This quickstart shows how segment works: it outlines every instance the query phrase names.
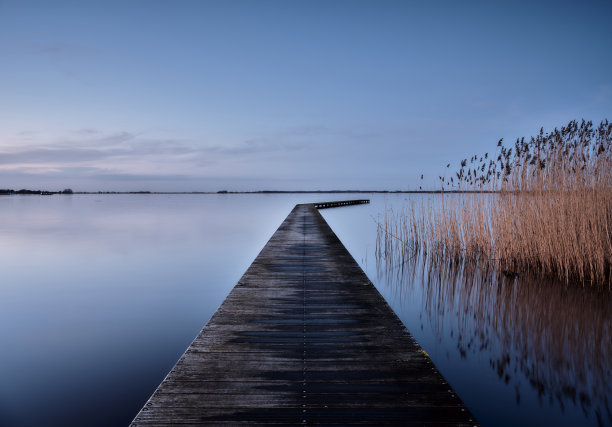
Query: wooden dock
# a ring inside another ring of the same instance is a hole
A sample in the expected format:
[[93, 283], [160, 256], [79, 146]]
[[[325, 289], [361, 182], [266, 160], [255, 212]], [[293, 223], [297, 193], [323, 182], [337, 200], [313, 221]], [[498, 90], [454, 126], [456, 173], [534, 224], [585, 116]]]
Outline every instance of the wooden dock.
[[315, 206], [331, 207], [330, 203], [297, 205], [274, 234], [219, 308], [133, 420], [132, 426], [209, 425], [434, 425], [474, 426], [478, 423], [413, 338], [327, 224]]
[[313, 206], [317, 209], [323, 209], [339, 207], [355, 205], [362, 204], [369, 204], [370, 201], [366, 199], [362, 200], [353, 200], [341, 201], [323, 202], [313, 203]]

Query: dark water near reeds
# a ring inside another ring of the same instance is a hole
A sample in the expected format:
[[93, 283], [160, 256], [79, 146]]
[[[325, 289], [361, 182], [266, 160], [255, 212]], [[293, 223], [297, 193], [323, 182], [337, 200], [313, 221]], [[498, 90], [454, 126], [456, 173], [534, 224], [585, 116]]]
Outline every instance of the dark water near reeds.
[[[350, 195], [128, 195], [0, 196], [0, 426], [127, 425], [208, 319], [296, 203], [356, 198]], [[612, 375], [610, 371], [611, 339], [611, 295], [523, 278], [493, 280], [481, 272], [449, 265], [429, 269], [417, 259], [407, 264], [378, 265], [375, 255], [376, 227], [373, 218], [384, 211], [385, 205], [400, 207], [410, 195], [372, 195], [372, 204], [321, 211], [325, 218], [454, 388], [483, 425], [612, 425], [610, 402]]]

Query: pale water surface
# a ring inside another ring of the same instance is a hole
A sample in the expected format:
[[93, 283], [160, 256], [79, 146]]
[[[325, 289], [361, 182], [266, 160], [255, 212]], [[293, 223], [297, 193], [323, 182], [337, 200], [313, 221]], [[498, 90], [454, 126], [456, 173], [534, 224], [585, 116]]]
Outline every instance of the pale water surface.
[[[0, 370], [0, 426], [127, 425], [205, 323], [296, 203], [358, 198], [364, 195], [126, 195], [0, 196]], [[552, 283], [534, 287], [520, 281], [491, 282], [472, 272], [429, 274], [416, 264], [408, 266], [377, 266], [375, 254], [376, 230], [374, 219], [388, 206], [399, 207], [418, 195], [371, 195], [372, 204], [321, 211], [323, 215], [374, 283], [483, 425], [606, 425], [612, 422], [608, 400], [610, 393], [610, 295], [561, 290]]]

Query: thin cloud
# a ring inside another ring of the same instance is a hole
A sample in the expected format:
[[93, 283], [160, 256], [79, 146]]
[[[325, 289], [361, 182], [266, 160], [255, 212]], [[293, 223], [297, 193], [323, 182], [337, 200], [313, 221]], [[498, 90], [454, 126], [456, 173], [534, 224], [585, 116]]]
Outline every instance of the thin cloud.
[[239, 180], [246, 182], [272, 176], [282, 180], [300, 180], [313, 174], [313, 160], [320, 175], [336, 175], [338, 162], [348, 162], [360, 152], [365, 141], [372, 142], [380, 139], [376, 134], [317, 126], [301, 126], [259, 135], [232, 145], [208, 144], [191, 140], [154, 137], [148, 134], [129, 131], [106, 132], [93, 128], [78, 129], [52, 142], [21, 138], [18, 146], [0, 148], [0, 172], [11, 172], [25, 176], [59, 179], [64, 178], [71, 181], [121, 182], [150, 182], [162, 185], [162, 181], [174, 182], [212, 179]]
[[261, 137], [263, 138], [258, 138], [246, 140], [242, 143], [240, 145], [227, 147], [221, 146], [215, 146], [203, 149], [203, 153], [214, 153], [226, 155], [244, 155], [275, 152], [282, 152], [302, 150], [306, 147], [296, 143], [291, 143], [283, 142], [270, 138]]
[[27, 43], [22, 43], [6, 47], [0, 48], [0, 53], [12, 55], [40, 55], [58, 57], [77, 57], [88, 56], [96, 52], [96, 49], [88, 46], [73, 43], [55, 42], [29, 42]]
[[243, 155], [263, 153], [289, 153], [301, 151], [317, 151], [322, 146], [327, 146], [331, 145], [340, 146], [357, 142], [372, 141], [380, 140], [380, 134], [373, 132], [362, 132], [355, 130], [338, 129], [324, 126], [311, 125], [293, 127], [246, 140], [235, 146], [220, 146], [210, 147], [207, 151], [211, 153], [217, 153], [231, 155]]
[[0, 148], [0, 170], [19, 172], [30, 174], [73, 174], [77, 171], [87, 171], [87, 175], [98, 174], [100, 178], [122, 177], [126, 178], [135, 176], [147, 180], [157, 177], [173, 180], [201, 173], [203, 168], [215, 162], [205, 159], [210, 156], [210, 150], [176, 139], [161, 139], [151, 138], [144, 135], [126, 131], [106, 133], [93, 129], [74, 131], [69, 137], [58, 139], [52, 143], [34, 142], [21, 140], [19, 146], [12, 145]]
[[31, 164], [36, 164], [45, 163], [49, 164], [58, 162], [67, 163], [76, 163], [86, 161], [93, 161], [100, 160], [119, 155], [125, 154], [125, 151], [115, 150], [99, 150], [79, 148], [74, 149], [58, 148], [37, 148], [35, 149], [30, 149], [9, 153], [0, 153], [0, 165]]
[[79, 129], [73, 133], [83, 136], [84, 135], [86, 136], [97, 135], [103, 132], [99, 130], [94, 128], [81, 128], [83, 129]]
[[166, 174], [162, 175], [154, 174], [137, 174], [121, 173], [105, 172], [101, 173], [99, 170], [90, 174], [88, 177], [105, 181], [154, 181], [186, 181], [193, 180], [195, 176], [184, 174]]

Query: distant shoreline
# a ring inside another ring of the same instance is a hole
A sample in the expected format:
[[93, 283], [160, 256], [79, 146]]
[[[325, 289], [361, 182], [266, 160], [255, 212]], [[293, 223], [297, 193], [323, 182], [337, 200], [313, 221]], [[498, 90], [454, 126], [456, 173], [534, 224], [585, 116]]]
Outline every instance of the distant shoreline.
[[454, 194], [477, 193], [496, 193], [496, 191], [482, 190], [378, 190], [268, 190], [246, 191], [228, 191], [224, 190], [218, 191], [199, 191], [183, 192], [161, 191], [73, 191], [68, 189], [61, 191], [29, 190], [14, 190], [0, 189], [0, 195], [62, 195], [85, 194], [106, 195], [121, 194], [208, 194], [212, 195], [251, 194], [439, 194], [443, 193]]

